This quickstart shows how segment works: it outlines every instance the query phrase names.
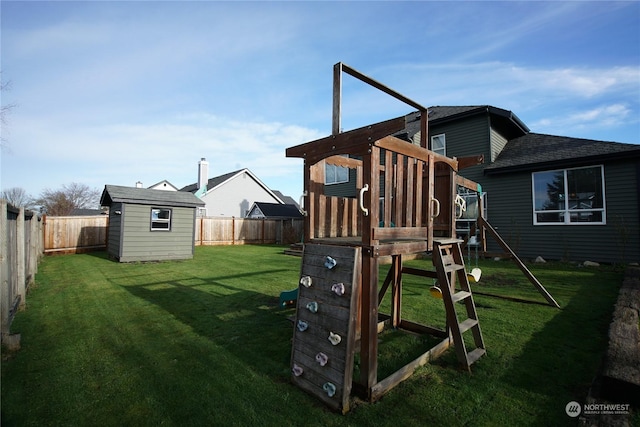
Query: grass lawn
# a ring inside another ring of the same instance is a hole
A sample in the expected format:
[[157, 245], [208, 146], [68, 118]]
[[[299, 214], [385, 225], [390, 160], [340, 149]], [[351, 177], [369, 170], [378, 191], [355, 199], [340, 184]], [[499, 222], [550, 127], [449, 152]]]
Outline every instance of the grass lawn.
[[[519, 303], [478, 295], [475, 299], [488, 354], [472, 366], [473, 374], [458, 371], [453, 348], [440, 359], [417, 370], [415, 374], [374, 404], [361, 403], [345, 416], [328, 411], [321, 403], [291, 384], [289, 368], [293, 325], [287, 318], [295, 311], [277, 308], [279, 291], [296, 288], [302, 259], [284, 255], [278, 246], [197, 247], [194, 260], [157, 263], [120, 264], [107, 259], [106, 253], [45, 257], [41, 263], [36, 283], [27, 298], [27, 309], [17, 315], [11, 330], [22, 335], [22, 349], [15, 355], [2, 355], [2, 426], [57, 425], [78, 426], [167, 425], [283, 426], [566, 425], [578, 424], [565, 414], [565, 406], [571, 399], [583, 403], [606, 346], [608, 327], [623, 272], [612, 267], [586, 268], [556, 263], [530, 266], [533, 272], [563, 308]], [[544, 301], [513, 263], [480, 260], [483, 276], [475, 290]], [[410, 320], [444, 327], [443, 303], [428, 296], [429, 282], [423, 278], [404, 276], [403, 315]], [[380, 336], [380, 380], [423, 352], [431, 342], [426, 338], [391, 331]], [[406, 264], [430, 269], [430, 260], [415, 260]], [[388, 266], [381, 266], [381, 278], [385, 277]], [[387, 312], [387, 296], [380, 311]]]

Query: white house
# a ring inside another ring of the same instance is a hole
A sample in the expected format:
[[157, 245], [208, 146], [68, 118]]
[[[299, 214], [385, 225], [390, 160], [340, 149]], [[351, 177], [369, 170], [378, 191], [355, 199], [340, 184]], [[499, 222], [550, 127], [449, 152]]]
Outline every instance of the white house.
[[285, 204], [283, 198], [270, 189], [247, 168], [242, 169], [227, 173], [207, 180], [209, 164], [203, 157], [198, 164], [198, 182], [184, 187], [179, 190], [193, 193], [205, 202], [205, 207], [199, 211], [200, 216], [245, 217], [255, 202]]

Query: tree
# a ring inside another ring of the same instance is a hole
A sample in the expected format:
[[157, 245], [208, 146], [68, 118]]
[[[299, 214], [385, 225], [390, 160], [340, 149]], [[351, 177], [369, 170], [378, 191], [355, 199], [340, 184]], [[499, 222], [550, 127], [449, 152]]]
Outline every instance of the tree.
[[98, 189], [92, 189], [84, 184], [72, 183], [68, 185], [63, 185], [62, 189], [57, 190], [45, 189], [35, 203], [40, 205], [43, 212], [49, 215], [58, 216], [64, 216], [72, 214], [74, 209], [87, 208], [98, 208], [100, 192]]
[[2, 198], [6, 200], [10, 204], [16, 207], [32, 208], [34, 204], [34, 199], [29, 195], [26, 192], [23, 188], [18, 187], [14, 187], [9, 189], [2, 192]]
[[[15, 106], [15, 104], [9, 104], [5, 105], [0, 105], [0, 149], [5, 149], [7, 146], [7, 141], [5, 137], [6, 128], [7, 124], [7, 116], [10, 112]], [[9, 90], [12, 82], [5, 82], [0, 79], [0, 93]], [[1, 77], [1, 71], [0, 74]]]

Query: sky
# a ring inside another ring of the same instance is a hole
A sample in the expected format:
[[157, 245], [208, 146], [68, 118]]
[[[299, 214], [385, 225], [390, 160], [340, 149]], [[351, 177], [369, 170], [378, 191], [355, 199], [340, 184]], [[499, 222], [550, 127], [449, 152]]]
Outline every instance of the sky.
[[[133, 186], [140, 180], [146, 188], [165, 179], [179, 188], [197, 182], [198, 160], [207, 158], [211, 177], [248, 167], [266, 185], [298, 200], [302, 191], [302, 159], [285, 157], [286, 148], [331, 135], [333, 65], [341, 61], [424, 106], [489, 105], [514, 112], [533, 132], [626, 143], [640, 144], [640, 2], [595, 2], [375, 1], [332, 2], [104, 1], [0, 1], [0, 71], [9, 88], [1, 93], [3, 106], [12, 106], [2, 130], [0, 189], [19, 187], [34, 197], [46, 189], [56, 190], [74, 182], [102, 190], [106, 184]], [[414, 109], [349, 76], [343, 75], [342, 127], [345, 131], [410, 113]]]

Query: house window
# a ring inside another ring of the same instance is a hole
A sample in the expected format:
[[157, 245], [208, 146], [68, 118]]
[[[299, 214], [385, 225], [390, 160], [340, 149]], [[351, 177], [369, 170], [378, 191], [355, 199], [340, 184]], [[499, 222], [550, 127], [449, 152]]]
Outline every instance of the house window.
[[171, 209], [165, 208], [151, 208], [151, 231], [171, 231]]
[[325, 166], [325, 184], [332, 184], [345, 183], [349, 181], [349, 169], [346, 167], [333, 165], [326, 163]]
[[435, 135], [431, 137], [431, 151], [435, 152], [435, 153], [443, 155], [443, 156], [446, 155], [446, 149], [445, 134], [438, 134], [440, 135]]
[[534, 213], [533, 217], [534, 225], [575, 224], [593, 225], [606, 223], [605, 199], [604, 190], [604, 166], [600, 166], [538, 172], [532, 174], [533, 198]]

